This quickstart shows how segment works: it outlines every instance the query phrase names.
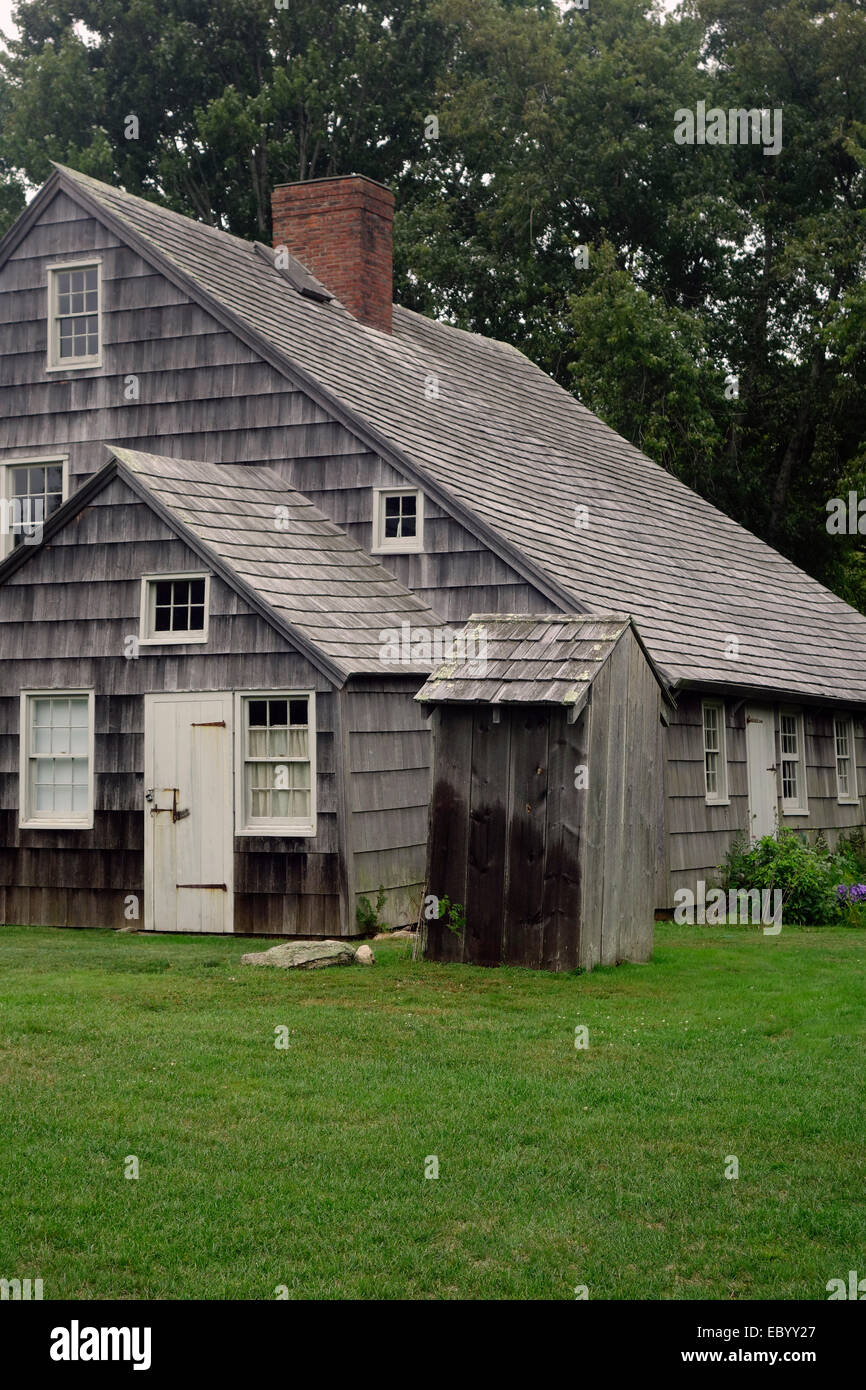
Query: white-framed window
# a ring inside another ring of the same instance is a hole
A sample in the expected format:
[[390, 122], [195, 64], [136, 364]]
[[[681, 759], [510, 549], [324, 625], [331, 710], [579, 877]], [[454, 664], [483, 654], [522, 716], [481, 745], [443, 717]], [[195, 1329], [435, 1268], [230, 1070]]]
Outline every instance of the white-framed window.
[[97, 257], [48, 267], [48, 341], [47, 370], [58, 371], [70, 368], [100, 366], [102, 362], [102, 309], [101, 262]]
[[202, 643], [207, 641], [209, 624], [210, 575], [206, 572], [143, 575], [142, 579], [139, 645], [158, 645], [180, 643]]
[[423, 549], [423, 493], [417, 488], [374, 488], [373, 537], [373, 553], [407, 553], [418, 552]]
[[18, 545], [32, 538], [38, 540], [41, 536], [41, 525], [68, 497], [68, 456], [51, 457], [15, 459], [0, 462], [0, 559], [4, 558]]
[[90, 690], [50, 691], [22, 691], [20, 709], [20, 770], [19, 825], [23, 828], [92, 828], [94, 821], [94, 692]]
[[779, 714], [780, 767], [783, 815], [808, 814], [808, 801], [806, 783], [805, 748], [803, 716], [799, 711], [782, 709]]
[[237, 693], [235, 725], [238, 739], [236, 762], [236, 834], [243, 835], [315, 836], [316, 831], [316, 747], [315, 696], [313, 692], [266, 692]]
[[837, 794], [837, 801], [842, 804], [858, 804], [858, 794], [853, 720], [845, 717], [836, 717], [833, 722]]
[[726, 752], [725, 707], [723, 701], [707, 700], [702, 703], [705, 796], [706, 804], [728, 804], [728, 781]]

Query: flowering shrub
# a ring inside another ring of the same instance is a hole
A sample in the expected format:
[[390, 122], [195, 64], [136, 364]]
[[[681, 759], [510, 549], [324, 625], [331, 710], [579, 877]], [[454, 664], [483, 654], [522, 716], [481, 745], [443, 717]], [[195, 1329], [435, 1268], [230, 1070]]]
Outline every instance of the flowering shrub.
[[804, 925], [826, 925], [837, 923], [866, 927], [866, 842], [861, 831], [841, 837], [836, 852], [830, 853], [820, 832], [814, 844], [809, 844], [804, 836], [783, 827], [776, 835], [763, 837], [750, 846], [745, 836], [737, 836], [720, 868], [720, 883], [726, 892], [732, 889], [781, 889], [783, 896], [783, 922]]
[[866, 925], [866, 884], [855, 884], [851, 885], [839, 884], [836, 889], [836, 894], [841, 911], [849, 924], [859, 926]]

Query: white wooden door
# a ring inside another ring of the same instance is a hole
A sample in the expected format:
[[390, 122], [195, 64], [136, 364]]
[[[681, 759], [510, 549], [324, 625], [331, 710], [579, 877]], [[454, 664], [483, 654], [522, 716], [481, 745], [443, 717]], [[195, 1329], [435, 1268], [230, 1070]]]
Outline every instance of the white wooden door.
[[750, 838], [754, 839], [775, 833], [777, 820], [777, 780], [773, 707], [746, 705], [746, 737]]
[[227, 932], [233, 931], [233, 801], [232, 696], [226, 692], [145, 696], [145, 928], [158, 931]]

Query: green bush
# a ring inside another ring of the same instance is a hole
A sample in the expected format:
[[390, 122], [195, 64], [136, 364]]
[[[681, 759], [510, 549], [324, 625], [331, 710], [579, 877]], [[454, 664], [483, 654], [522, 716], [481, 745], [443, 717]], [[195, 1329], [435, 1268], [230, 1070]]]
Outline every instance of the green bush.
[[866, 834], [863, 827], [859, 827], [839, 837], [837, 847], [832, 857], [839, 874], [838, 883], [852, 883], [863, 884], [866, 880]]
[[750, 849], [742, 836], [732, 846], [721, 869], [721, 886], [725, 889], [781, 889], [783, 897], [783, 922], [804, 925], [822, 925], [838, 922], [841, 916], [840, 903], [836, 890], [840, 880], [840, 864], [820, 845], [810, 846], [804, 838], [790, 830], [782, 829], [777, 836], [765, 836]]

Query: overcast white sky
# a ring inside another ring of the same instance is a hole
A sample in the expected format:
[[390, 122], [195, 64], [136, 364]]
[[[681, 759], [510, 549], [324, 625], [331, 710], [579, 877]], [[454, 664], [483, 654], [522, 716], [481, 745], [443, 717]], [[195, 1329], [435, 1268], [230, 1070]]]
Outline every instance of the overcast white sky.
[[[11, 20], [11, 13], [14, 0], [0, 0], [0, 32], [8, 32], [12, 29]], [[678, 0], [664, 0], [665, 9], [674, 9]]]
[[4, 32], [8, 33], [12, 29], [11, 18], [12, 0], [0, 0], [0, 32]]

